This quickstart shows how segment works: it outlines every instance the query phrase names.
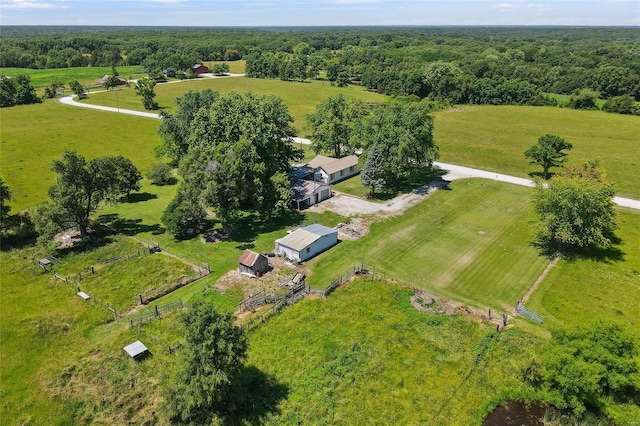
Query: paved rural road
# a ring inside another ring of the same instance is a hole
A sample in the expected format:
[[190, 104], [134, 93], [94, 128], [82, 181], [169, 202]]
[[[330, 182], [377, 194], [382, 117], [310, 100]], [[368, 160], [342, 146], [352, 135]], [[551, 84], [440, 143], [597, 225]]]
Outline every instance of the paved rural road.
[[[443, 184], [437, 182], [422, 187], [408, 194], [401, 195], [385, 203], [376, 203], [367, 201], [360, 198], [340, 193], [330, 199], [311, 208], [317, 210], [331, 210], [347, 216], [362, 214], [369, 214], [380, 213], [397, 214], [416, 204]], [[435, 162], [434, 166], [448, 172], [441, 179], [448, 181], [466, 178], [482, 178], [524, 186], [533, 187], [535, 182], [528, 179], [461, 166], [439, 162]], [[81, 103], [75, 100], [76, 94], [59, 99], [61, 103], [68, 105], [159, 119], [159, 114]], [[626, 198], [614, 196], [613, 200], [617, 205], [633, 209], [640, 210], [640, 200]], [[305, 138], [294, 137], [293, 142], [308, 145], [312, 141]], [[234, 74], [227, 77], [239, 77], [245, 74]], [[211, 78], [227, 78], [212, 76]]]

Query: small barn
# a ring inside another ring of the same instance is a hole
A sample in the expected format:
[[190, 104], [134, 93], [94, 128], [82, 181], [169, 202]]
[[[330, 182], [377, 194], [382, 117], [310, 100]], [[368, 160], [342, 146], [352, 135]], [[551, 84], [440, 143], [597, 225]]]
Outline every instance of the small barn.
[[202, 74], [209, 73], [209, 68], [202, 64], [195, 64], [190, 68], [197, 74]]
[[258, 277], [269, 271], [270, 266], [268, 260], [264, 255], [254, 252], [250, 250], [245, 250], [241, 256], [239, 260], [239, 269], [241, 273], [254, 277]]
[[360, 171], [357, 165], [358, 163], [358, 157], [354, 155], [347, 156], [339, 159], [318, 155], [308, 163], [308, 166], [315, 169], [315, 176], [314, 180], [327, 184], [331, 184], [346, 179], [359, 173]]
[[298, 262], [303, 262], [330, 248], [338, 243], [337, 230], [318, 224], [314, 224], [298, 228], [286, 236], [275, 241], [275, 251], [290, 260]]
[[292, 196], [292, 201], [294, 205], [298, 210], [312, 206], [332, 196], [331, 189], [329, 185], [320, 182], [298, 179], [294, 179], [291, 184]]
[[[98, 84], [103, 85], [105, 84], [107, 80], [112, 76], [109, 75], [105, 75], [101, 78], [97, 80]], [[116, 85], [125, 85], [127, 81], [119, 77], [116, 77]]]

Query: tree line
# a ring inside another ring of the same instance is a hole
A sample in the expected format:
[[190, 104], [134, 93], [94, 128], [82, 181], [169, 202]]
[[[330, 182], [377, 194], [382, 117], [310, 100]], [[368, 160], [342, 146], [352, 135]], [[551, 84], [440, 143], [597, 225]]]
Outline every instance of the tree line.
[[389, 95], [423, 97], [455, 103], [508, 104], [544, 104], [553, 102], [540, 93], [572, 94], [585, 89], [596, 91], [602, 99], [625, 97], [610, 104], [608, 111], [638, 113], [638, 107], [630, 111], [628, 103], [640, 100], [640, 47], [637, 42], [637, 32], [631, 28], [552, 28], [414, 27], [214, 29], [118, 29], [99, 27], [90, 32], [79, 30], [60, 32], [39, 27], [27, 28], [17, 27], [4, 32], [0, 38], [0, 67], [51, 68], [87, 66], [143, 65], [148, 73], [154, 74], [161, 70], [185, 70], [196, 62], [247, 59], [247, 74], [252, 77], [296, 80], [323, 77], [339, 85], [360, 84], [369, 90]]

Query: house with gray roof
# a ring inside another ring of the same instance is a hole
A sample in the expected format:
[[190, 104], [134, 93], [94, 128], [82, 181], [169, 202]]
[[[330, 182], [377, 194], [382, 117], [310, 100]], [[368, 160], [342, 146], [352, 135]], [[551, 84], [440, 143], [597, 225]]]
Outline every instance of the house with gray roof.
[[275, 241], [275, 252], [283, 256], [292, 261], [298, 262], [302, 262], [307, 260], [330, 248], [338, 243], [337, 230], [318, 224], [314, 224], [298, 228], [293, 231], [286, 236]]
[[313, 159], [307, 165], [315, 170], [315, 175], [314, 180], [327, 184], [331, 184], [346, 179], [359, 173], [360, 169], [358, 167], [358, 156], [352, 155], [337, 159], [320, 155], [318, 155]]

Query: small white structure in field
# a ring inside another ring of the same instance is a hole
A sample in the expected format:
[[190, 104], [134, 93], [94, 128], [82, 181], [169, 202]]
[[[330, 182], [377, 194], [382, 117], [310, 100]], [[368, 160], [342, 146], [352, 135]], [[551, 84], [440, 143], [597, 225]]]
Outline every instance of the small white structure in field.
[[148, 352], [147, 347], [139, 340], [123, 348], [126, 353], [134, 360], [138, 360], [145, 356]]
[[275, 241], [275, 251], [290, 260], [299, 262], [303, 262], [328, 249], [338, 243], [337, 230], [318, 224], [313, 224], [295, 230], [286, 236]]

